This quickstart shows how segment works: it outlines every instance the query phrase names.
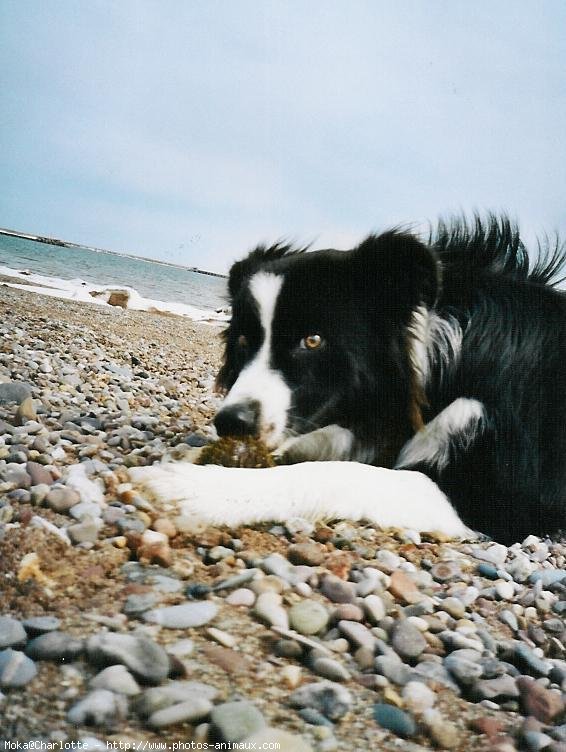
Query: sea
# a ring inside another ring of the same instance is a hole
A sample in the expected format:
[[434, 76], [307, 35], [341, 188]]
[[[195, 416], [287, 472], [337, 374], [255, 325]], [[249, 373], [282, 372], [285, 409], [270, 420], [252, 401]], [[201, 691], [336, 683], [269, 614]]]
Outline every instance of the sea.
[[[155, 309], [185, 315], [196, 320], [226, 320], [228, 314], [227, 281], [224, 277], [215, 276], [149, 259], [142, 259], [123, 254], [77, 246], [64, 246], [36, 241], [16, 236], [0, 234], [0, 274], [12, 286], [19, 287], [18, 278], [22, 280], [21, 289], [34, 288], [38, 292], [58, 297], [107, 304], [108, 290], [127, 290], [129, 294], [128, 307], [141, 310]], [[15, 282], [6, 279], [13, 276]]]

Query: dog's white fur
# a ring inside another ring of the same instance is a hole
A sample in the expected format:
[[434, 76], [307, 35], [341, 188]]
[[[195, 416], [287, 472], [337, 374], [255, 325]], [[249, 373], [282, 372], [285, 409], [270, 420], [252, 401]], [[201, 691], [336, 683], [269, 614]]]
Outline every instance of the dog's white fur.
[[260, 418], [259, 433], [266, 446], [273, 450], [283, 439], [287, 416], [291, 401], [291, 392], [280, 373], [272, 369], [269, 364], [272, 334], [272, 323], [276, 304], [283, 281], [282, 276], [266, 273], [258, 273], [250, 280], [250, 291], [258, 306], [260, 321], [264, 334], [264, 339], [258, 352], [248, 365], [241, 372], [224, 402], [224, 407], [251, 399], [260, 403]]
[[428, 477], [418, 472], [386, 469], [353, 462], [333, 462], [311, 462], [265, 469], [247, 469], [192, 465], [188, 463], [171, 463], [130, 470], [130, 477], [139, 488], [162, 500], [175, 503], [179, 511], [196, 531], [206, 525], [227, 525], [232, 527], [270, 521], [285, 521], [297, 516], [314, 522], [335, 519], [365, 520], [383, 527], [404, 527], [419, 531], [440, 531], [454, 537], [468, 537], [474, 535], [462, 522], [446, 497]]

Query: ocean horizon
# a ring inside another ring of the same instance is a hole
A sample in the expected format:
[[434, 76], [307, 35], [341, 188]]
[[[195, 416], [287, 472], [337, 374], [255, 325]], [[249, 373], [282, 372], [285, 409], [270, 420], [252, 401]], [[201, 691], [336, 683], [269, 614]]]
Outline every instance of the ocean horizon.
[[133, 303], [130, 307], [165, 310], [198, 319], [215, 318], [214, 314], [225, 313], [228, 307], [226, 278], [194, 267], [185, 267], [167, 262], [50, 239], [36, 240], [18, 235], [0, 233], [0, 271], [5, 277], [14, 276], [21, 279], [27, 288], [34, 284], [53, 291], [60, 290], [63, 297], [93, 301], [92, 293], [107, 288], [128, 289]]

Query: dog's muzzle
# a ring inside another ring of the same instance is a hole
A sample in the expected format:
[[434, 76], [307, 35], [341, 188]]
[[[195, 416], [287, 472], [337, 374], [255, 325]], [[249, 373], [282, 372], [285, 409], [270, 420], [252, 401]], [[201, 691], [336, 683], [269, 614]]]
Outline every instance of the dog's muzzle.
[[220, 409], [213, 421], [219, 436], [257, 436], [259, 432], [260, 410], [260, 406], [259, 402], [250, 400], [228, 405]]

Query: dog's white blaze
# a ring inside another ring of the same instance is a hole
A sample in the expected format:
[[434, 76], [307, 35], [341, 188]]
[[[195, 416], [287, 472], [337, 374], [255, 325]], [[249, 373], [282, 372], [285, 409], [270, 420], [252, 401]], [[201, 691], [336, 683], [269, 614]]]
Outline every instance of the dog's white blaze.
[[269, 521], [284, 522], [298, 516], [313, 522], [336, 519], [363, 520], [385, 527], [406, 527], [419, 531], [439, 531], [454, 537], [476, 537], [463, 523], [446, 497], [431, 479], [419, 472], [386, 469], [353, 462], [312, 462], [266, 469], [226, 468], [212, 465], [198, 466], [184, 462], [163, 464], [129, 470], [133, 483], [163, 502], [176, 503], [186, 525], [196, 531], [207, 525], [223, 524], [234, 527]]
[[441, 470], [446, 466], [449, 460], [450, 448], [454, 446], [465, 451], [470, 446], [481, 429], [486, 417], [484, 405], [477, 400], [466, 398], [458, 398], [437, 415], [431, 422], [424, 426], [402, 449], [396, 464], [397, 468], [408, 467], [418, 464], [423, 463]]
[[254, 358], [241, 372], [223, 403], [227, 406], [248, 401], [257, 401], [260, 406], [260, 418], [259, 435], [269, 448], [277, 446], [283, 439], [287, 421], [287, 415], [291, 402], [291, 391], [280, 373], [270, 367], [273, 319], [278, 296], [283, 282], [283, 276], [261, 272], [252, 277], [249, 286], [252, 295], [257, 304], [264, 337], [261, 347]]

